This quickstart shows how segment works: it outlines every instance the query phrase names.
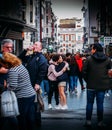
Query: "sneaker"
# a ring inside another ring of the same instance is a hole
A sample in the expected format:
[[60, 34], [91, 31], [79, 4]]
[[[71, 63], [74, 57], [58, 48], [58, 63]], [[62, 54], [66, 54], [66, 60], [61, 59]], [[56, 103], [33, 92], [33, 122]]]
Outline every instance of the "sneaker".
[[48, 107], [48, 109], [52, 109], [53, 108], [51, 104], [49, 104]]
[[76, 92], [72, 91], [72, 95], [73, 94]]
[[98, 122], [98, 125], [97, 126], [101, 128], [104, 127], [106, 127], [106, 124], [103, 123], [103, 121]]
[[65, 94], [68, 94], [68, 91], [65, 91]]
[[110, 96], [108, 92], [107, 94], [106, 92], [105, 97], [109, 97]]
[[60, 108], [63, 110], [67, 110], [69, 108], [67, 107], [69, 106], [65, 105]]
[[91, 121], [89, 120], [87, 120], [84, 125], [86, 127], [91, 127]]
[[58, 110], [61, 109], [61, 105], [59, 104], [60, 105], [56, 105], [55, 108], [56, 109]]
[[77, 93], [78, 92], [76, 87], [75, 89], [75, 93]]

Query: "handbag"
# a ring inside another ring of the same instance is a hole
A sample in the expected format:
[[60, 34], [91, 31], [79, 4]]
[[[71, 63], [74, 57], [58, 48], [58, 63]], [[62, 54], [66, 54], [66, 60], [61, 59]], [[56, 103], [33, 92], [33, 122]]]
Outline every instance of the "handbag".
[[42, 99], [40, 88], [37, 92], [37, 100], [39, 107], [40, 111], [43, 112], [44, 110], [44, 104], [43, 97]]
[[1, 96], [1, 103], [0, 104], [1, 104], [0, 108], [1, 112], [1, 116], [3, 117], [18, 116], [19, 114], [19, 112], [17, 100], [15, 93], [11, 90], [8, 90], [8, 89], [2, 93]]

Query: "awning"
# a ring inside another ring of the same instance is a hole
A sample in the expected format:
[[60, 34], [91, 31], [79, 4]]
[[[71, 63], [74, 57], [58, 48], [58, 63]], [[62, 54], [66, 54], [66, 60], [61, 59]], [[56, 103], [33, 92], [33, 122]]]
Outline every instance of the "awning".
[[35, 32], [38, 30], [36, 28], [32, 27], [30, 26], [32, 25], [29, 25], [24, 22], [23, 21], [10, 18], [4, 16], [0, 16], [0, 27], [2, 27], [3, 29], [4, 26], [10, 28], [12, 29], [10, 30], [13, 30], [23, 32]]

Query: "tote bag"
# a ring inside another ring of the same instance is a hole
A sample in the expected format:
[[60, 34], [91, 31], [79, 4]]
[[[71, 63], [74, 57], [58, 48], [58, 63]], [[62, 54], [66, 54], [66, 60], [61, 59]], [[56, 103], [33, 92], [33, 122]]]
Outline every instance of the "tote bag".
[[4, 91], [1, 95], [1, 116], [4, 117], [16, 116], [19, 115], [19, 112], [17, 100], [16, 96], [14, 92], [10, 90], [8, 90]]

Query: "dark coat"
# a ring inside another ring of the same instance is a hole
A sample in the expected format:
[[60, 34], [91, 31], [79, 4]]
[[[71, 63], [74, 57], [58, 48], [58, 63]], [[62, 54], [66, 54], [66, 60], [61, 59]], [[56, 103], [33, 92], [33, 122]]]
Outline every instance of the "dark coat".
[[106, 57], [102, 52], [97, 52], [91, 56], [88, 57], [85, 62], [83, 68], [83, 72], [82, 70], [84, 78], [87, 84], [87, 89], [103, 90], [108, 90], [110, 87], [110, 82], [108, 74], [108, 69], [112, 68], [111, 67], [111, 62], [110, 58]]
[[[66, 70], [63, 74], [57, 77], [57, 81], [59, 82], [63, 81], [67, 81], [68, 79], [68, 74]], [[55, 68], [57, 72], [61, 71], [65, 65], [65, 62], [60, 62], [62, 63], [58, 63], [60, 64], [55, 67]]]
[[44, 80], [47, 74], [48, 65], [47, 60], [42, 53], [35, 53], [31, 55], [27, 56], [25, 56], [25, 51], [20, 55], [22, 56], [18, 56], [22, 59], [24, 65], [25, 65], [29, 72], [32, 85], [33, 87], [35, 84], [39, 84], [40, 85], [42, 80]]

